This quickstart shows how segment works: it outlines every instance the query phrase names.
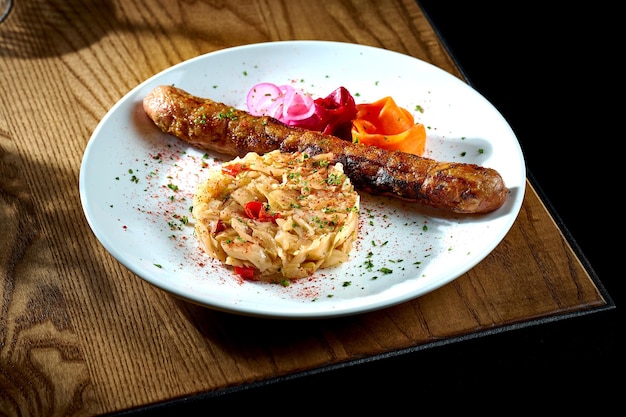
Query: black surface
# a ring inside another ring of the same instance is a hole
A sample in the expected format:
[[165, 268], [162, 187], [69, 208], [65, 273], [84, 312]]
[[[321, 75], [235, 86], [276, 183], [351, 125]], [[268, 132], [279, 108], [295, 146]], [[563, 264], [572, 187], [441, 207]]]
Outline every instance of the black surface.
[[617, 307], [611, 310], [506, 331], [324, 372], [212, 398], [199, 397], [142, 410], [144, 415], [209, 414], [219, 409], [228, 411], [247, 410], [284, 414], [317, 413], [333, 415], [337, 413], [446, 413], [453, 410], [505, 414], [554, 409], [602, 412], [623, 407], [616, 397], [623, 380], [622, 351], [621, 295], [618, 290], [624, 275], [617, 262], [623, 232], [618, 190], [610, 194], [607, 187], [616, 188], [621, 180], [613, 166], [619, 154], [619, 131], [610, 132], [605, 124], [610, 122], [597, 116], [605, 99], [593, 98], [595, 90], [603, 96], [618, 92], [600, 86], [605, 81], [588, 72], [594, 49], [606, 41], [601, 38], [594, 39], [588, 25], [604, 18], [605, 10], [598, 11], [592, 7], [546, 10], [535, 4], [504, 2], [473, 2], [422, 0], [420, 4], [427, 13], [472, 86], [492, 102], [510, 123], [522, 145], [531, 180], [571, 237]]

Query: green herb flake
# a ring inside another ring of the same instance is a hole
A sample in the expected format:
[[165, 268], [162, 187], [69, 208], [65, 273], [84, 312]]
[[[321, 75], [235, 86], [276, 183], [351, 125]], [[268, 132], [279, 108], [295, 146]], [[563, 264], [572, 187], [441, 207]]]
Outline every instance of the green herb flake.
[[333, 173], [332, 173], [327, 177], [326, 182], [328, 185], [341, 185], [343, 182], [343, 178], [344, 176], [339, 174]]

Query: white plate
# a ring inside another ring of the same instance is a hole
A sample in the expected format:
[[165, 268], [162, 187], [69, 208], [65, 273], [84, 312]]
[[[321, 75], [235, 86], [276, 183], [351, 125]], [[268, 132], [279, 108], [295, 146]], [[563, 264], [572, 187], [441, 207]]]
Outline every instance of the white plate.
[[[146, 281], [183, 299], [222, 311], [254, 316], [282, 318], [317, 318], [342, 316], [376, 310], [413, 299], [453, 281], [485, 258], [505, 236], [518, 215], [524, 195], [526, 172], [520, 145], [506, 120], [486, 99], [462, 81], [435, 66], [406, 55], [367, 46], [321, 41], [287, 41], [248, 45], [217, 51], [180, 63], [144, 81], [116, 103], [97, 126], [85, 150], [80, 173], [80, 195], [86, 218], [99, 241], [119, 262]], [[363, 194], [359, 238], [348, 263], [338, 268], [318, 271], [314, 276], [285, 286], [240, 281], [230, 270], [202, 253], [194, 234], [189, 209], [196, 184], [208, 173], [202, 163], [217, 164], [225, 159], [217, 154], [203, 160], [203, 153], [158, 130], [142, 111], [142, 98], [157, 85], [172, 84], [198, 96], [205, 97], [244, 109], [247, 91], [258, 82], [288, 83], [296, 80], [301, 88], [317, 96], [325, 96], [341, 85], [347, 88], [358, 102], [369, 102], [391, 95], [398, 104], [414, 112], [415, 120], [428, 126], [427, 156], [440, 160], [478, 163], [499, 170], [511, 192], [503, 207], [492, 213], [478, 216], [446, 215], [419, 206]], [[187, 216], [189, 224], [179, 220]]]

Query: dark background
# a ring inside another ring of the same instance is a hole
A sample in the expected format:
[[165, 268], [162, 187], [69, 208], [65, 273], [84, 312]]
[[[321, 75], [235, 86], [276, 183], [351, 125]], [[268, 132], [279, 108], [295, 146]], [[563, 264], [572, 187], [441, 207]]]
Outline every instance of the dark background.
[[[176, 412], [187, 412], [198, 406], [203, 413], [218, 409], [232, 411], [254, 409], [265, 412], [334, 414], [363, 412], [388, 414], [401, 411], [406, 413], [462, 411], [497, 412], [505, 415], [523, 410], [546, 411], [546, 407], [603, 412], [617, 403], [617, 388], [623, 386], [622, 331], [619, 287], [624, 276], [616, 261], [623, 237], [619, 166], [621, 130], [611, 127], [612, 120], [618, 120], [620, 83], [613, 72], [620, 67], [606, 59], [620, 51], [609, 47], [612, 12], [593, 5], [582, 8], [543, 7], [537, 2], [469, 2], [445, 0], [420, 0], [421, 5], [471, 85], [491, 102], [508, 121], [519, 139], [526, 159], [529, 178], [586, 263], [616, 304], [617, 308], [481, 337], [288, 380], [213, 398], [200, 397], [176, 403]], [[174, 413], [173, 404], [148, 409], [150, 415]]]

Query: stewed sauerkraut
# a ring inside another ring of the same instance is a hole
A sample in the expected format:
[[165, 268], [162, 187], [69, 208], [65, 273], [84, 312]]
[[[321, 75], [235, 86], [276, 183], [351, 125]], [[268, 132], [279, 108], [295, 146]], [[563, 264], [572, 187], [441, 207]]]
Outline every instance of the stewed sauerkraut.
[[195, 232], [207, 255], [235, 268], [235, 272], [247, 279], [279, 282], [309, 276], [319, 269], [336, 266], [347, 261], [358, 232], [358, 221], [360, 198], [340, 164], [329, 164], [329, 154], [311, 156], [305, 153], [284, 153], [275, 151], [262, 155], [250, 152], [242, 158], [238, 157], [211, 171], [207, 179], [198, 186], [194, 197], [192, 213], [195, 220]]

